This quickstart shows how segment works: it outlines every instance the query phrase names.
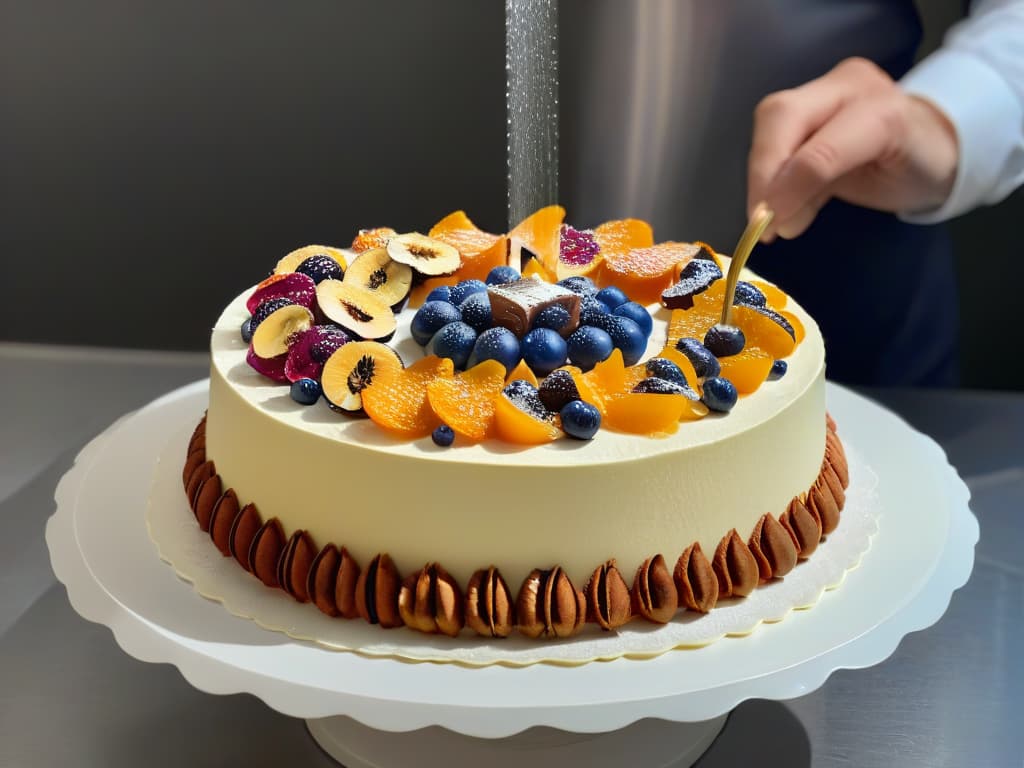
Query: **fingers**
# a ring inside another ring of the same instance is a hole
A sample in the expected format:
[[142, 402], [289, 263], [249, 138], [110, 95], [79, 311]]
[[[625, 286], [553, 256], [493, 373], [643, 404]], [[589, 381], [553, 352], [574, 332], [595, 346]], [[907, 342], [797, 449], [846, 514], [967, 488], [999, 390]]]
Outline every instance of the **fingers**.
[[861, 102], [885, 97], [895, 89], [890, 78], [875, 65], [862, 59], [847, 59], [825, 75], [798, 88], [769, 95], [755, 109], [753, 138], [748, 163], [748, 213], [762, 200], [775, 211], [775, 221], [763, 239], [770, 240], [777, 233], [789, 238], [803, 231], [827, 199], [829, 185], [853, 168], [872, 159], [873, 154], [887, 150], [886, 133], [891, 127], [884, 116], [874, 115]]
[[902, 135], [898, 119], [890, 118], [891, 108], [880, 98], [863, 98], [848, 103], [795, 151], [782, 167], [765, 192], [765, 199], [776, 215], [776, 232], [785, 237], [794, 237], [807, 227], [796, 227], [795, 217], [818, 199], [827, 198], [833, 185], [848, 173], [883, 158], [898, 146]]

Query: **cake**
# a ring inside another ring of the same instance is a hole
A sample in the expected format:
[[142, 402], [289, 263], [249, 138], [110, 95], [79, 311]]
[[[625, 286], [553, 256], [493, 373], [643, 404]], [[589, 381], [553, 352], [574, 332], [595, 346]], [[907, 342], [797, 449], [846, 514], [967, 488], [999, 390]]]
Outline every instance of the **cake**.
[[[421, 398], [404, 412], [403, 389], [370, 382], [387, 395], [382, 418], [354, 418], [335, 407], [302, 405], [301, 385], [281, 380], [288, 349], [322, 317], [290, 299], [274, 310], [278, 345], [272, 364], [254, 354], [250, 317], [261, 286], [249, 287], [226, 305], [212, 332], [209, 408], [190, 442], [183, 477], [189, 504], [216, 546], [264, 582], [331, 615], [454, 635], [471, 629], [484, 636], [567, 637], [589, 621], [609, 631], [633, 619], [668, 622], [680, 611], [708, 612], [723, 597], [742, 597], [765, 581], [783, 577], [837, 526], [848, 478], [842, 446], [825, 411], [825, 352], [814, 320], [780, 290], [747, 273], [736, 322], [747, 334], [743, 352], [720, 356], [721, 376], [701, 370], [680, 340], [713, 322], [725, 299], [719, 270], [727, 261], [703, 244], [656, 244], [633, 219], [597, 227], [589, 260], [573, 259], [574, 230], [556, 222], [562, 246], [552, 255], [541, 211], [511, 239], [435, 227], [432, 239], [453, 244], [459, 254], [454, 274], [413, 274], [411, 305], [443, 285], [449, 291], [520, 257], [516, 243], [531, 253], [522, 272], [548, 278], [523, 289], [543, 296], [534, 303], [599, 323], [592, 303], [581, 311], [554, 282], [567, 271], [563, 286], [625, 284], [625, 292], [649, 301], [653, 322], [641, 353], [621, 345], [587, 371], [538, 364], [540, 388], [508, 381], [537, 376], [522, 361], [468, 358], [460, 366], [429, 352], [447, 349], [437, 331], [424, 349], [421, 311], [409, 306], [397, 312], [386, 342], [347, 338], [329, 343], [321, 376], [326, 398], [331, 361], [362, 343], [395, 351], [395, 362], [370, 355], [382, 382], [409, 375]], [[571, 416], [536, 412], [537, 393], [561, 377], [582, 401], [599, 401], [602, 427], [578, 440], [563, 435]], [[484, 369], [501, 377], [488, 417], [505, 428], [438, 430], [445, 414], [455, 426], [475, 412], [482, 390], [461, 381], [483, 380]], [[350, 272], [355, 253], [311, 246], [281, 260], [277, 272], [287, 275], [311, 255], [328, 254]], [[741, 394], [723, 405], [712, 391], [729, 373]], [[358, 250], [377, 253], [382, 270], [390, 263], [373, 247], [396, 237], [388, 230]], [[497, 279], [485, 295], [493, 308], [508, 299]], [[688, 379], [670, 387], [652, 358]], [[326, 305], [330, 277], [318, 276], [316, 305]], [[309, 379], [293, 363], [289, 372], [296, 382]], [[531, 298], [524, 311], [538, 324]]]

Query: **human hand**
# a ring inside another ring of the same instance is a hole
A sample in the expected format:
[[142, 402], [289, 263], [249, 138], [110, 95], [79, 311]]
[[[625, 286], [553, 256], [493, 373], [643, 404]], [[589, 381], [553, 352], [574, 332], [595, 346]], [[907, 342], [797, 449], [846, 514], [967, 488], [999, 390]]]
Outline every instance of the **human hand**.
[[762, 239], [794, 238], [807, 229], [822, 206], [833, 196], [864, 207], [893, 212], [921, 211], [940, 206], [950, 196], [956, 175], [959, 153], [955, 129], [943, 113], [926, 100], [905, 93], [885, 72], [868, 60], [853, 58], [844, 60], [825, 75], [799, 87], [770, 94], [759, 103], [754, 114], [753, 140], [748, 160], [748, 216], [761, 201], [774, 211], [775, 217]]

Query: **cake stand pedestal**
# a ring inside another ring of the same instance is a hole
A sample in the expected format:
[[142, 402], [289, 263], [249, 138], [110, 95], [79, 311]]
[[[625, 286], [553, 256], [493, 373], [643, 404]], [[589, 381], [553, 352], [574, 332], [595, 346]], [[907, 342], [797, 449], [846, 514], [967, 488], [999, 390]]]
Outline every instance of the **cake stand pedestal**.
[[683, 766], [692, 764], [717, 735], [731, 709], [748, 698], [788, 699], [817, 689], [835, 669], [868, 667], [887, 658], [906, 634], [930, 626], [944, 613], [953, 591], [965, 583], [972, 567], [979, 526], [967, 505], [969, 493], [936, 444], [881, 407], [842, 388], [829, 384], [828, 401], [842, 438], [871, 460], [883, 509], [872, 548], [839, 590], [826, 593], [811, 610], [793, 612], [778, 624], [758, 627], [749, 637], [723, 639], [702, 648], [675, 651], [645, 660], [620, 659], [571, 667], [541, 664], [520, 668], [408, 662], [333, 651], [274, 632], [229, 614], [220, 604], [198, 598], [157, 555], [146, 528], [145, 512], [154, 466], [170, 432], [197, 421], [205, 405], [205, 381], [168, 394], [116, 423], [84, 448], [56, 490], [57, 510], [48, 522], [46, 536], [53, 567], [78, 614], [109, 627], [121, 647], [136, 659], [174, 664], [193, 686], [210, 693], [251, 693], [284, 714], [307, 719], [311, 735], [331, 755], [350, 767], [452, 765], [483, 759], [493, 766], [557, 764]]

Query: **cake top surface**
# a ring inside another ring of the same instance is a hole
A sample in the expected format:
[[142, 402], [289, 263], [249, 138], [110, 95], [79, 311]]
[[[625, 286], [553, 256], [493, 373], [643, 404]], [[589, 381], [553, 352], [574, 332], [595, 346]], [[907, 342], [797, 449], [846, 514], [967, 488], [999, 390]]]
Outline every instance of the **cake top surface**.
[[[685, 453], [761, 426], [790, 405], [824, 374], [824, 347], [819, 330], [811, 317], [790, 298], [784, 308], [801, 321], [806, 335], [787, 358], [788, 373], [778, 380], [766, 382], [750, 395], [742, 396], [729, 413], [712, 413], [698, 420], [681, 422], [675, 433], [664, 437], [651, 437], [601, 429], [588, 441], [562, 439], [538, 445], [523, 446], [490, 438], [476, 442], [460, 440], [446, 449], [434, 444], [429, 437], [412, 440], [392, 435], [365, 418], [337, 413], [326, 407], [304, 407], [291, 398], [288, 388], [268, 379], [246, 364], [248, 346], [240, 337], [239, 328], [250, 315], [245, 302], [253, 292], [251, 287], [234, 299], [218, 319], [211, 338], [211, 373], [228, 381], [236, 394], [245, 402], [286, 425], [326, 440], [343, 442], [369, 450], [420, 459], [483, 465], [575, 466], [581, 464], [622, 463], [664, 453]], [[410, 332], [413, 310], [396, 313], [396, 331], [389, 343], [407, 367], [427, 354]], [[640, 362], [657, 355], [668, 339], [671, 311], [657, 304], [647, 306], [655, 324]], [[755, 274], [744, 270], [743, 280], [757, 279]]]

